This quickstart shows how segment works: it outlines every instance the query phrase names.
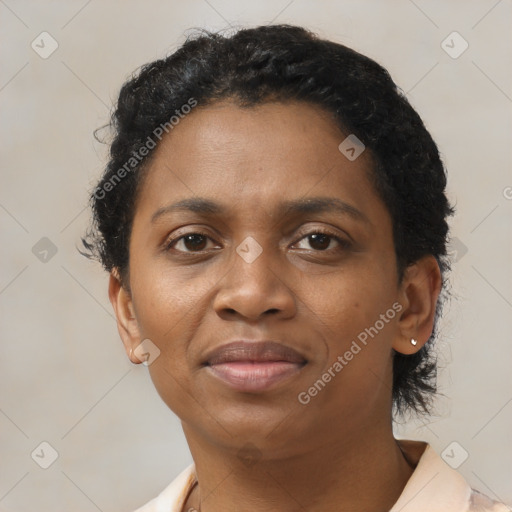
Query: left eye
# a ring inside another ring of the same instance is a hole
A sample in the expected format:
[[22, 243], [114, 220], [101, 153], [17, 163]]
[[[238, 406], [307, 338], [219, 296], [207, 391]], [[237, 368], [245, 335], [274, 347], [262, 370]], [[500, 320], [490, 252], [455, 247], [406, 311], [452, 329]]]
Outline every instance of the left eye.
[[[332, 243], [337, 244], [341, 248], [345, 248], [348, 244], [347, 242], [340, 238], [336, 236], [329, 233], [319, 232], [312, 232], [303, 237], [300, 241], [300, 243], [305, 241], [309, 243], [310, 247], [317, 251], [326, 251], [332, 249]], [[309, 249], [306, 247], [300, 247], [298, 248]]]

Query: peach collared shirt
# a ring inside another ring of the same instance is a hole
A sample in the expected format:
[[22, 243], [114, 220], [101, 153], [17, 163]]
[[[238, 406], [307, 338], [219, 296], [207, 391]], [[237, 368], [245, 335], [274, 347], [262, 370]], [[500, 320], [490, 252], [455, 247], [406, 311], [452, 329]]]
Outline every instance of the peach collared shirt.
[[[443, 460], [428, 443], [409, 440], [397, 440], [410, 461], [417, 466], [390, 512], [512, 512], [511, 507], [493, 500], [470, 486], [461, 474], [447, 464]], [[183, 509], [187, 496], [196, 482], [195, 465], [191, 464], [176, 477], [158, 496], [139, 508], [134, 512], [190, 512]]]

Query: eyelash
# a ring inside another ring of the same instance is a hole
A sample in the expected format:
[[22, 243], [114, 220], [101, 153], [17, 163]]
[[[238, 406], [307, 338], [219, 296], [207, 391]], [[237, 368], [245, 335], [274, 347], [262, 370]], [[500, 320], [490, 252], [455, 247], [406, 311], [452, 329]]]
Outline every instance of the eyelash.
[[[328, 230], [321, 228], [316, 228], [316, 229], [304, 234], [296, 243], [301, 241], [312, 235], [317, 234], [325, 235], [334, 240], [340, 245], [333, 249], [319, 250], [312, 249], [310, 250], [316, 253], [331, 253], [349, 248], [351, 244], [346, 240], [340, 237]], [[168, 251], [172, 249], [174, 245], [188, 236], [197, 235], [213, 240], [208, 234], [201, 231], [194, 231], [168, 241], [165, 245], [165, 250]], [[184, 251], [178, 250], [177, 252], [184, 254], [201, 254], [202, 251]]]

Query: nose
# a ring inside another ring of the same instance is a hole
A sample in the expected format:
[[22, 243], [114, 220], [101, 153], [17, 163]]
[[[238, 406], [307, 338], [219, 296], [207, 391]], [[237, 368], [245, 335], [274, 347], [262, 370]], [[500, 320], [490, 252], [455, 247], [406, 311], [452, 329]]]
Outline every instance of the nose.
[[296, 309], [296, 301], [292, 290], [285, 281], [283, 273], [276, 264], [272, 264], [270, 250], [264, 250], [253, 262], [247, 262], [236, 253], [234, 264], [218, 285], [219, 289], [214, 299], [214, 308], [218, 315], [226, 318], [232, 318], [239, 315], [250, 321], [259, 320], [264, 316], [273, 316], [283, 318], [289, 318], [295, 315]]

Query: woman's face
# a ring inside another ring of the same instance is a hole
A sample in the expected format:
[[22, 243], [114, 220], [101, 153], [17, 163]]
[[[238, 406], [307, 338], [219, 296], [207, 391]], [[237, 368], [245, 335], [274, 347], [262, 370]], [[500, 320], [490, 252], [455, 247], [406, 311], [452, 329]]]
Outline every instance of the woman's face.
[[[150, 353], [149, 372], [161, 398], [181, 419], [187, 432], [195, 432], [224, 447], [238, 448], [249, 441], [270, 457], [328, 442], [329, 436], [352, 436], [355, 431], [382, 420], [389, 421], [391, 404], [392, 348], [404, 343], [399, 326], [404, 295], [398, 284], [390, 215], [369, 181], [368, 172], [372, 165], [369, 151], [343, 153], [337, 148], [346, 137], [322, 109], [305, 103], [274, 103], [243, 109], [228, 101], [193, 110], [158, 145], [137, 201], [130, 244], [130, 295], [120, 290], [121, 298], [134, 318], [128, 320], [128, 334], [123, 336], [127, 350], [147, 339], [143, 348]], [[264, 349], [260, 352], [228, 351], [212, 358], [212, 350], [241, 339], [250, 342], [270, 340], [296, 352]]]

